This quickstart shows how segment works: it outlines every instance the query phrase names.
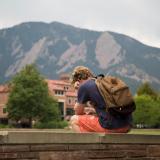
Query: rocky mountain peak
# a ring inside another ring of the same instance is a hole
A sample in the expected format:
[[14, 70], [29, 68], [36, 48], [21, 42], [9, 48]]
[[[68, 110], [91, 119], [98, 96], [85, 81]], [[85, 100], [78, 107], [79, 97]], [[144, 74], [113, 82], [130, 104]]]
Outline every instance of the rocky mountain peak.
[[139, 84], [145, 81], [148, 81], [160, 89], [160, 76], [159, 72], [160, 64], [160, 49], [158, 48], [147, 46], [136, 40], [131, 37], [113, 32], [100, 32], [77, 28], [70, 25], [66, 25], [58, 22], [47, 23], [39, 22], [28, 22], [9, 28], [0, 30], [0, 62], [1, 66], [0, 71], [0, 83], [4, 83], [9, 80], [27, 64], [36, 63], [39, 70], [47, 79], [57, 79], [61, 73], [69, 73], [76, 65], [83, 65], [92, 69], [97, 74], [99, 73], [115, 75], [120, 77], [126, 81], [132, 89], [134, 91]]

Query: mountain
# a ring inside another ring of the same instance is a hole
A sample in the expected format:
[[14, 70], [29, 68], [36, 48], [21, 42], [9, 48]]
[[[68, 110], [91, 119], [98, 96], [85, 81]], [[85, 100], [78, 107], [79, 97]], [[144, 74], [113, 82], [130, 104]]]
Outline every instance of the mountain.
[[139, 84], [146, 81], [150, 82], [154, 86], [158, 89], [160, 89], [160, 48], [157, 48], [145, 45], [138, 41], [128, 36], [112, 32], [100, 32], [77, 28], [72, 26], [56, 22], [51, 23], [33, 22], [26, 23], [23, 23], [10, 28], [0, 30], [0, 83], [4, 83], [11, 79], [11, 78], [27, 64], [36, 63], [39, 70], [46, 78], [53, 79], [57, 79], [60, 74], [70, 72], [76, 65], [85, 65], [92, 69], [96, 74], [101, 73], [118, 76], [125, 80], [134, 92]]

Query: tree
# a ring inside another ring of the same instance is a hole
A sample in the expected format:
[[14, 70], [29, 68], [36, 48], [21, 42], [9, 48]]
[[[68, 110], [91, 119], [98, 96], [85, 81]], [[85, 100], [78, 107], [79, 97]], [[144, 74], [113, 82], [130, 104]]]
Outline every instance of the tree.
[[139, 95], [141, 96], [136, 96], [135, 98], [136, 106], [137, 106], [133, 116], [134, 116], [134, 123], [137, 124], [141, 124], [148, 127], [160, 127], [160, 101], [159, 99], [155, 99], [148, 95]]
[[60, 116], [58, 108], [58, 103], [49, 95], [48, 88], [47, 84], [44, 79], [37, 70], [35, 66], [36, 65], [28, 65], [16, 75], [11, 82], [11, 90], [8, 101], [7, 105], [7, 109], [9, 118], [18, 122], [19, 121], [23, 119], [24, 119], [28, 120], [31, 127], [32, 127], [32, 120], [40, 121], [44, 122], [45, 121], [55, 120], [59, 120]]
[[134, 114], [134, 123], [137, 124], [141, 124], [145, 125], [149, 127], [160, 127], [160, 98], [159, 93], [152, 88], [149, 83], [146, 82], [139, 87], [137, 91], [137, 96], [135, 97], [136, 107], [137, 105], [136, 110]]
[[137, 91], [137, 95], [148, 95], [152, 97], [153, 98], [157, 98], [158, 97], [158, 93], [152, 88], [148, 82], [146, 82], [140, 86]]

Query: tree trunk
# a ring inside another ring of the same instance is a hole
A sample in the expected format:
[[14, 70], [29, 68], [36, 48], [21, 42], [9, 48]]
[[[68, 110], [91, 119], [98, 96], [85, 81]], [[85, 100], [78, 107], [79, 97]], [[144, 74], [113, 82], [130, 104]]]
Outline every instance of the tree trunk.
[[29, 128], [32, 128], [32, 117], [30, 117], [29, 120]]

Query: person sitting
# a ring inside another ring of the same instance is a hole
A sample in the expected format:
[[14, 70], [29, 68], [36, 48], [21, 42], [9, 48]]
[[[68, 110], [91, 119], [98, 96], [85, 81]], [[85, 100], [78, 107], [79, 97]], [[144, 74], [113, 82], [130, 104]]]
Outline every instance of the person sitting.
[[[77, 101], [74, 106], [75, 113], [76, 114], [71, 117], [70, 122], [70, 126], [74, 131], [82, 133], [89, 132], [113, 133], [126, 133], [131, 129], [132, 123], [132, 114], [126, 115], [125, 116], [117, 115], [116, 116], [106, 111], [106, 107], [105, 102], [98, 89], [96, 85], [94, 75], [89, 68], [88, 68], [84, 66], [78, 66], [74, 68], [71, 79], [71, 82], [78, 91], [77, 92]], [[89, 105], [88, 104], [92, 106], [95, 110], [96, 114], [86, 114], [85, 108]]]

